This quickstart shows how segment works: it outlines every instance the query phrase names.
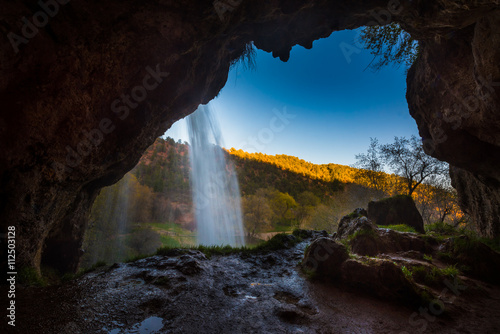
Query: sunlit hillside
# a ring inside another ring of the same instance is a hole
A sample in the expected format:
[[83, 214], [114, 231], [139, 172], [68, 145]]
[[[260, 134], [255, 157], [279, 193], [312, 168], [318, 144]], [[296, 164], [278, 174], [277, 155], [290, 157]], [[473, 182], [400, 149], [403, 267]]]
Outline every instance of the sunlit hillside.
[[[404, 178], [380, 172], [373, 172], [334, 163], [317, 165], [292, 156], [282, 155], [273, 156], [260, 153], [250, 153], [239, 150], [224, 150], [229, 162], [234, 165], [239, 178], [245, 232], [249, 240], [265, 239], [277, 231], [290, 231], [296, 227], [335, 231], [340, 218], [358, 207], [367, 207], [368, 202], [404, 192]], [[153, 251], [158, 246], [194, 245], [196, 236], [196, 227], [190, 185], [189, 145], [169, 138], [165, 139], [159, 138], [146, 151], [136, 167], [115, 185], [105, 188], [98, 197], [92, 209], [89, 229], [85, 239], [87, 244], [102, 245], [99, 249], [88, 249], [83, 262], [88, 265], [100, 259], [116, 261]], [[422, 183], [412, 196], [426, 223], [445, 221], [458, 225], [464, 218], [458, 207], [453, 193]]]

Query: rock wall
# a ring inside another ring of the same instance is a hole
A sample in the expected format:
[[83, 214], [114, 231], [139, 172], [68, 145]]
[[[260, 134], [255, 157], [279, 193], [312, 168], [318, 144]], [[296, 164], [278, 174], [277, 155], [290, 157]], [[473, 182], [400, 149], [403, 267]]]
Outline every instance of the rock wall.
[[481, 175], [477, 175], [462, 169], [453, 166], [450, 170], [450, 175], [452, 179], [452, 185], [457, 191], [460, 205], [472, 218], [481, 234], [488, 237], [496, 237], [500, 235], [500, 184], [497, 180], [485, 178]]
[[[145, 3], [129, 0], [100, 1], [96, 0], [49, 0], [39, 3], [15, 0], [2, 4], [0, 55], [0, 100], [2, 104], [0, 120], [0, 214], [3, 233], [10, 224], [16, 227], [18, 265], [38, 268], [42, 262], [68, 272], [76, 270], [89, 209], [100, 188], [115, 182], [134, 166], [145, 149], [174, 122], [194, 111], [200, 103], [206, 103], [216, 96], [226, 82], [230, 64], [240, 56], [248, 42], [286, 61], [292, 46], [299, 44], [310, 49], [314, 40], [328, 36], [334, 31], [395, 20], [422, 42], [422, 54], [408, 75], [408, 98], [411, 114], [417, 121], [422, 136], [428, 144], [430, 153], [459, 167], [499, 181], [500, 137], [498, 114], [500, 87], [487, 85], [480, 94], [490, 91], [490, 100], [479, 100], [476, 112], [467, 114], [452, 108], [457, 98], [476, 94], [483, 78], [494, 82], [499, 81], [498, 0], [455, 1], [447, 0], [404, 1], [390, 0], [315, 1], [281, 0], [174, 1], [160, 0]], [[447, 121], [456, 117], [460, 116], [460, 125]], [[440, 142], [443, 131], [447, 139]]]

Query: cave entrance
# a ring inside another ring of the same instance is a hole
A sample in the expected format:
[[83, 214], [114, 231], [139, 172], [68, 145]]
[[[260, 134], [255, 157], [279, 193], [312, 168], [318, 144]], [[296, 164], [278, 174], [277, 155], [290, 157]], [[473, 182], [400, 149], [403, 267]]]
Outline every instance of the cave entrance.
[[[409, 136], [417, 134], [417, 128], [409, 113], [405, 98], [406, 80], [405, 68], [386, 67], [377, 72], [367, 68], [373, 59], [369, 51], [359, 47], [359, 30], [335, 32], [328, 38], [315, 41], [311, 51], [299, 46], [293, 47], [289, 61], [284, 62], [263, 51], [254, 49], [254, 69], [242, 61], [233, 65], [226, 84], [218, 97], [211, 101], [224, 133], [226, 149], [242, 150], [251, 153], [259, 152], [270, 155], [285, 154], [317, 164], [329, 164], [353, 165], [356, 154], [366, 151], [372, 136], [384, 142], [392, 141], [394, 136]], [[128, 238], [131, 246], [120, 257], [111, 253], [120, 247], [98, 249], [92, 256], [84, 253], [82, 266], [91, 266], [97, 258], [108, 258], [112, 261], [120, 261], [139, 253], [153, 253], [155, 245], [172, 246], [194, 245], [196, 227], [193, 219], [191, 193], [189, 187], [188, 136], [185, 120], [179, 120], [163, 137], [162, 142], [157, 142], [148, 149], [136, 168], [110, 190], [104, 189], [94, 205], [98, 211], [112, 213], [106, 217], [107, 226], [119, 226], [124, 209], [116, 210], [107, 205], [125, 200], [129, 201], [129, 225], [119, 233], [119, 238]], [[101, 236], [90, 228], [85, 240], [98, 240]], [[275, 232], [265, 232], [257, 237], [266, 239]], [[280, 190], [281, 195], [290, 192], [285, 184]], [[158, 170], [151, 167], [158, 161]], [[281, 218], [286, 219], [287, 209]], [[99, 222], [94, 216], [90, 221]], [[139, 225], [149, 229], [138, 229]]]

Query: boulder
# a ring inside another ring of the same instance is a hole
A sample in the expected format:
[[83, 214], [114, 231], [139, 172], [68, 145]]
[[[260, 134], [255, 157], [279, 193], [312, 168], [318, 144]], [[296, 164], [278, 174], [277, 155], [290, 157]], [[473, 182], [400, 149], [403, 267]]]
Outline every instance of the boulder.
[[398, 225], [403, 224], [414, 228], [418, 233], [425, 233], [422, 217], [417, 209], [413, 200], [410, 196], [402, 195], [396, 196], [378, 201], [371, 201], [368, 205], [368, 218], [378, 225]]
[[350, 259], [344, 262], [341, 267], [342, 275], [342, 281], [349, 286], [362, 290], [368, 293], [384, 299], [397, 300], [402, 301], [406, 304], [413, 305], [417, 305], [421, 302], [421, 298], [416, 289], [406, 278], [400, 268], [391, 261], [381, 259], [365, 258], [362, 257], [358, 259]]
[[358, 216], [355, 212], [345, 216], [340, 220], [337, 231], [336, 239], [342, 239], [346, 238], [350, 235], [352, 235], [359, 231], [364, 231], [361, 233], [369, 233], [369, 231], [375, 230], [378, 228], [366, 217]]
[[302, 267], [308, 271], [323, 278], [336, 279], [341, 276], [340, 269], [343, 262], [349, 259], [349, 253], [344, 245], [329, 238], [321, 237], [312, 242], [305, 252]]
[[413, 251], [428, 253], [433, 252], [433, 246], [421, 236], [411, 233], [400, 232], [389, 229], [379, 228], [368, 218], [363, 216], [359, 216], [356, 211], [343, 217], [339, 224], [338, 230], [335, 236], [335, 240], [347, 239], [353, 253], [364, 256], [374, 256], [381, 254], [404, 252]]

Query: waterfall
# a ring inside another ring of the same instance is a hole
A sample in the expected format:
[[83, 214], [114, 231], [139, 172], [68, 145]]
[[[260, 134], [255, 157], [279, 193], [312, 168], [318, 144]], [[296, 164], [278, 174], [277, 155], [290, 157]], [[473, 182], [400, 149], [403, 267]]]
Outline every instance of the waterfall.
[[241, 211], [241, 205], [239, 187], [234, 167], [227, 163], [222, 148], [223, 144], [221, 132], [217, 121], [210, 107], [201, 105], [198, 109], [187, 118], [188, 129], [191, 146], [190, 153], [193, 200], [198, 233], [197, 232], [198, 243], [204, 245], [223, 245], [240, 246], [244, 245], [244, 235]]

